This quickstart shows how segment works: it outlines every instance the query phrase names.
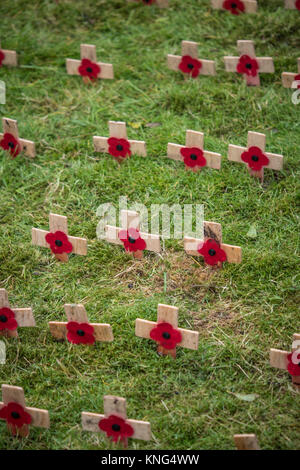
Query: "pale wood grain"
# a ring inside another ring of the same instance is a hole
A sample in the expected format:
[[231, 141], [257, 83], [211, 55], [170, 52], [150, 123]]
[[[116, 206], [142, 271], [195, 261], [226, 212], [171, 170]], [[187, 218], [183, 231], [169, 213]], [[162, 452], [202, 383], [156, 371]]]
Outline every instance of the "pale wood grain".
[[140, 224], [140, 218], [138, 212], [130, 210], [121, 210], [120, 216], [121, 226], [127, 229], [130, 228], [134, 228], [138, 230], [139, 230]]
[[73, 321], [83, 323], [88, 322], [88, 318], [87, 313], [85, 307], [81, 304], [65, 304], [64, 307], [68, 322]]
[[259, 57], [255, 59], [257, 60], [259, 67], [259, 73], [274, 73], [275, 71], [273, 59], [272, 57], [263, 57], [261, 58]]
[[31, 426], [37, 427], [44, 428], [48, 429], [50, 427], [50, 423], [49, 412], [46, 410], [28, 407], [27, 406], [26, 411], [31, 415], [32, 419]]
[[158, 323], [162, 323], [166, 322], [171, 324], [174, 328], [178, 328], [178, 311], [179, 309], [177, 307], [164, 304], [158, 304], [157, 313], [157, 321]]
[[0, 290], [0, 308], [1, 308], [5, 307], [10, 308], [10, 304], [8, 298], [8, 293], [6, 289], [2, 288]]
[[[136, 420], [126, 419], [126, 422], [134, 429], [134, 433], [132, 438], [142, 440], [151, 440], [152, 436], [151, 431], [151, 424], [148, 422], [140, 421]], [[87, 431], [94, 432], [98, 432], [102, 433], [103, 431], [100, 430], [99, 425], [100, 420], [109, 417], [102, 414], [98, 414], [85, 412], [82, 412], [82, 428]]]
[[126, 123], [121, 121], [109, 121], [109, 133], [110, 137], [114, 137], [120, 139], [122, 138], [128, 140], [127, 133]]
[[[114, 339], [111, 326], [110, 324], [89, 323], [94, 329], [94, 336], [96, 341], [101, 342], [112, 342]], [[50, 332], [57, 340], [61, 340], [66, 339], [67, 333], [67, 322], [60, 322], [52, 321], [48, 323]]]
[[296, 4], [296, 0], [285, 0], [285, 8], [288, 9], [296, 9], [295, 2]]
[[[114, 77], [113, 65], [108, 63], [97, 62], [97, 66], [98, 64], [100, 68], [100, 73], [99, 73], [97, 78], [104, 79], [113, 79]], [[66, 69], [68, 74], [71, 75], [80, 75], [78, 69], [81, 65], [81, 61], [73, 59], [66, 59]]]
[[55, 233], [53, 232], [59, 231], [61, 231], [68, 235], [68, 226], [67, 217], [65, 216], [60, 215], [52, 213], [50, 213], [49, 216], [49, 226], [50, 232]]
[[222, 242], [222, 227], [220, 223], [213, 222], [209, 221], [204, 221], [204, 239], [206, 240], [211, 238], [215, 240], [219, 243], [221, 244]]
[[18, 64], [18, 60], [16, 51], [10, 50], [1, 49], [1, 46], [0, 49], [4, 54], [5, 57], [4, 58], [1, 64], [12, 67], [16, 67]]
[[261, 133], [250, 131], [249, 130], [247, 140], [247, 144], [248, 148], [252, 146], [256, 146], [260, 148], [263, 152], [265, 151], [266, 141], [266, 135]]
[[237, 48], [240, 55], [247, 55], [251, 57], [251, 58], [255, 58], [256, 57], [255, 50], [254, 42], [251, 40], [238, 40], [237, 43]]
[[4, 404], [6, 405], [11, 402], [19, 403], [22, 407], [26, 407], [24, 391], [22, 387], [19, 387], [6, 384], [2, 384], [2, 399]]
[[[145, 232], [139, 232], [141, 238], [145, 240], [146, 242], [146, 250], [154, 252], [159, 253], [161, 252], [161, 248], [160, 239], [159, 235], [153, 234], [143, 233]], [[110, 243], [111, 243], [119, 245], [123, 245], [122, 241], [119, 239], [118, 235], [120, 231], [125, 229], [123, 229], [118, 227], [107, 225], [105, 227], [106, 236], [105, 239]]]
[[196, 59], [198, 58], [198, 44], [197, 42], [187, 41], [183, 40], [181, 44], [181, 55], [183, 56], [188, 55]]
[[270, 365], [273, 367], [285, 370], [287, 369], [287, 356], [289, 352], [281, 350], [271, 348], [270, 351]]
[[17, 121], [9, 118], [3, 117], [2, 122], [4, 135], [6, 133], [8, 133], [12, 134], [15, 138], [15, 139], [19, 140], [19, 135]]
[[[257, 10], [257, 1], [255, 0], [243, 0], [245, 7], [244, 13], [255, 13]], [[211, 5], [213, 9], [222, 9], [224, 10], [223, 6], [224, 2], [224, 0], [211, 0]]]
[[81, 44], [80, 47], [80, 54], [81, 60], [84, 59], [88, 59], [93, 62], [97, 62], [96, 47], [95, 45], [83, 44]]
[[[182, 337], [182, 341], [175, 346], [179, 347], [183, 347], [188, 349], [197, 350], [199, 341], [199, 333], [195, 331], [185, 329], [176, 327], [177, 330], [181, 333]], [[155, 322], [137, 318], [135, 324], [135, 332], [136, 336], [141, 337], [147, 339], [151, 339], [150, 334], [151, 330], [157, 326], [159, 322]], [[172, 322], [167, 322], [170, 323]]]
[[186, 137], [185, 146], [188, 147], [196, 147], [202, 150], [203, 150], [204, 146], [204, 133], [196, 131], [190, 130], [186, 130]]
[[293, 82], [295, 81], [295, 77], [298, 75], [295, 73], [283, 72], [282, 75], [282, 83], [285, 88], [292, 88]]
[[18, 324], [18, 327], [35, 327], [36, 325], [32, 310], [31, 308], [13, 308], [13, 310], [15, 314], [15, 318]]
[[236, 447], [239, 450], [260, 450], [260, 449], [257, 438], [255, 434], [239, 434], [235, 435], [234, 434], [234, 439]]

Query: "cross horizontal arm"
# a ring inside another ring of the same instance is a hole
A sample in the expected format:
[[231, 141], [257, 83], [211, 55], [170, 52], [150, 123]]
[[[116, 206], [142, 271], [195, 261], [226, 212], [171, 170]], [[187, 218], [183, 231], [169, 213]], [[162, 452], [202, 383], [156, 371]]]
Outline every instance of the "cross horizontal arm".
[[[228, 245], [223, 243], [220, 244], [221, 249], [225, 251], [227, 258], [228, 263], [241, 263], [242, 259], [242, 251], [241, 247], [237, 246]], [[203, 240], [198, 239], [191, 237], [184, 237], [184, 249], [188, 255], [196, 256], [200, 256], [197, 250], [198, 245], [203, 243]]]
[[[114, 77], [113, 65], [108, 63], [97, 62], [100, 68], [100, 74], [99, 72], [98, 78], [105, 79], [113, 79]], [[81, 61], [73, 59], [66, 59], [66, 65], [67, 73], [70, 75], [80, 75], [78, 69], [81, 65]]]
[[[134, 433], [131, 437], [135, 439], [146, 440], [151, 440], [152, 437], [151, 432], [151, 424], [148, 422], [141, 421], [129, 419], [126, 419], [126, 422], [134, 429]], [[82, 412], [82, 428], [87, 431], [94, 432], [102, 432], [99, 427], [99, 421], [107, 417], [106, 415], [86, 412]]]
[[226, 72], [236, 72], [237, 70], [237, 66], [239, 62], [239, 57], [229, 56], [225, 56], [224, 59], [225, 68]]
[[262, 73], [274, 73], [275, 71], [273, 59], [272, 57], [265, 57], [261, 58], [256, 58], [257, 61], [259, 66], [259, 72]]
[[68, 238], [73, 247], [73, 253], [77, 254], [78, 255], [87, 255], [87, 240], [83, 238], [78, 237], [68, 236]]
[[296, 9], [295, 2], [296, 4], [296, 0], [285, 0], [285, 8], [290, 9]]
[[[243, 2], [245, 6], [245, 13], [255, 13], [257, 10], [257, 1], [255, 0], [243, 0]], [[224, 0], [211, 0], [211, 4], [213, 9], [223, 9]]]
[[273, 367], [285, 370], [287, 369], [287, 355], [290, 354], [286, 351], [270, 348], [270, 365]]
[[[112, 342], [114, 338], [113, 335], [111, 325], [107, 324], [103, 324], [89, 323], [94, 329], [94, 336], [96, 341], [103, 342]], [[56, 339], [61, 340], [66, 338], [67, 334], [67, 322], [58, 322], [52, 321], [54, 322], [49, 322], [49, 328], [51, 333]]]
[[[196, 350], [198, 349], [199, 334], [198, 332], [180, 328], [176, 329], [181, 333], [182, 337], [182, 341], [176, 345], [186, 348]], [[135, 332], [136, 336], [148, 339], [151, 339], [150, 334], [151, 330], [156, 327], [158, 323], [142, 319], [136, 319]]]
[[42, 247], [49, 247], [49, 245], [46, 241], [45, 238], [49, 231], [39, 229], [35, 228], [32, 228], [32, 244], [35, 245]]
[[[146, 240], [146, 250], [159, 253], [161, 250], [160, 239], [159, 235], [154, 234], [150, 234], [142, 232], [139, 232], [142, 239]], [[105, 226], [106, 236], [106, 241], [107, 241], [114, 244], [121, 245], [123, 244], [121, 240], [119, 239], [118, 235], [121, 230], [125, 230], [126, 229], [121, 229], [118, 227], [107, 225]]]
[[18, 64], [17, 59], [17, 55], [16, 51], [1, 49], [1, 46], [0, 49], [4, 54], [4, 56], [5, 56], [3, 61], [2, 64], [8, 66], [12, 66], [16, 67]]
[[14, 314], [15, 312], [15, 317], [19, 327], [32, 327], [36, 326], [36, 325], [32, 310], [31, 308], [13, 308]]
[[236, 434], [238, 435], [234, 435], [234, 438], [235, 444], [238, 450], [260, 450], [256, 435], [254, 434]]
[[[247, 163], [242, 161], [241, 156], [243, 152], [247, 151], [247, 148], [229, 144], [228, 151], [228, 160], [240, 163], [245, 163], [243, 164], [247, 165]], [[269, 159], [269, 164], [264, 167], [267, 168], [275, 170], [281, 170], [283, 167], [283, 156], [278, 154], [274, 154], [266, 152], [264, 152], [265, 154]], [[253, 142], [253, 145], [255, 145], [255, 142]]]
[[282, 81], [283, 87], [287, 88], [296, 88], [297, 86], [298, 85], [294, 85], [294, 87], [293, 86], [293, 82], [295, 81], [295, 77], [298, 75], [295, 73], [283, 72], [282, 75]]
[[[129, 139], [130, 146], [130, 150], [132, 154], [141, 156], [145, 156], [147, 155], [146, 148], [146, 144], [144, 141], [130, 140]], [[105, 153], [109, 153], [108, 151], [109, 147], [108, 142], [108, 138], [104, 137], [95, 136], [93, 137], [94, 151], [96, 152]]]
[[43, 428], [47, 428], [47, 430], [50, 426], [50, 423], [49, 412], [46, 410], [34, 408], [26, 407], [26, 411], [31, 415], [32, 419], [31, 425], [37, 427]]

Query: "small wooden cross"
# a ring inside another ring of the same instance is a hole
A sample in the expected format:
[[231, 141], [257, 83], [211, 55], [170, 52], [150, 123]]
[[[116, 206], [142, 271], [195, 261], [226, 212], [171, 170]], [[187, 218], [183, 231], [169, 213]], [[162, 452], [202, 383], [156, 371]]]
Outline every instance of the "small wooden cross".
[[213, 222], [204, 221], [204, 240], [186, 236], [184, 238], [184, 249], [187, 254], [194, 256], [203, 256], [205, 263], [213, 267], [222, 267], [222, 263], [226, 261], [230, 263], [241, 263], [242, 259], [242, 251], [241, 247], [229, 245], [222, 243], [222, 229], [221, 224]]
[[37, 246], [50, 248], [56, 259], [63, 262], [68, 262], [68, 253], [72, 252], [79, 255], [87, 255], [87, 240], [83, 238], [68, 236], [68, 232], [67, 217], [51, 213], [49, 215], [49, 224], [50, 232], [40, 229], [32, 228], [32, 244]]
[[228, 151], [228, 160], [241, 163], [245, 163], [248, 167], [248, 170], [251, 175], [259, 178], [263, 182], [264, 174], [264, 168], [268, 168], [274, 170], [282, 170], [283, 166], [283, 157], [282, 155], [265, 152], [266, 140], [265, 134], [248, 131], [247, 148], [230, 144]]
[[293, 334], [293, 343], [291, 352], [275, 349], [270, 349], [270, 364], [271, 366], [279, 369], [286, 370], [291, 374], [293, 386], [300, 392], [300, 334]]
[[126, 122], [109, 121], [109, 138], [105, 137], [94, 136], [93, 138], [94, 148], [95, 152], [105, 153], [109, 153], [111, 155], [120, 163], [126, 158], [134, 154], [146, 157], [147, 154], [146, 149], [146, 145], [144, 141], [128, 140], [126, 126]]
[[161, 355], [169, 355], [176, 359], [176, 347], [178, 346], [194, 350], [198, 350], [199, 332], [180, 328], [178, 328], [178, 308], [170, 305], [158, 304], [157, 315], [157, 322], [150, 321], [138, 318], [136, 319], [135, 328], [135, 332], [136, 336], [148, 339], [151, 339], [157, 342], [157, 352]]
[[240, 57], [225, 56], [224, 59], [225, 64], [225, 68], [227, 72], [237, 72], [243, 75], [245, 79], [248, 86], [260, 86], [260, 73], [275, 73], [274, 65], [272, 57], [266, 57], [260, 58], [256, 57], [255, 51], [254, 42], [250, 40], [237, 40], [237, 46]]
[[6, 289], [0, 289], [0, 336], [13, 337], [18, 337], [17, 327], [36, 327], [35, 321], [32, 310], [32, 308], [11, 308], [8, 299], [8, 294]]
[[260, 449], [257, 438], [255, 434], [236, 434], [235, 436], [234, 434], [234, 439], [237, 450], [260, 450]]
[[168, 143], [167, 153], [167, 157], [177, 161], [183, 161], [185, 165], [186, 169], [190, 169], [195, 172], [206, 166], [215, 169], [221, 169], [221, 156], [220, 154], [204, 150], [204, 133], [188, 130], [186, 132], [186, 139], [185, 146], [178, 145], [173, 143]]
[[28, 407], [26, 407], [23, 388], [4, 384], [2, 384], [2, 402], [0, 402], [0, 418], [6, 421], [8, 430], [13, 436], [26, 437], [29, 435], [29, 426], [48, 428], [50, 427], [49, 412], [46, 410]]
[[71, 75], [82, 75], [84, 83], [89, 83], [99, 78], [102, 79], [114, 79], [113, 65], [107, 63], [97, 62], [96, 49], [95, 45], [80, 44], [80, 50], [81, 60], [66, 59], [66, 63], [67, 73]]
[[134, 3], [132, 2], [139, 3], [143, 3], [147, 5], [151, 5], [154, 4], [158, 6], [160, 8], [167, 8], [169, 5], [169, 0], [127, 0], [128, 3]]
[[24, 152], [24, 154], [32, 158], [34, 158], [36, 154], [35, 147], [35, 143], [31, 141], [19, 138], [19, 135], [17, 121], [7, 118], [3, 118], [2, 120], [3, 130], [3, 134], [0, 133], [0, 146], [2, 149], [7, 151], [15, 158], [19, 153]]
[[133, 254], [134, 258], [139, 259], [143, 259], [143, 251], [145, 250], [158, 253], [161, 251], [160, 239], [159, 235], [140, 232], [140, 218], [138, 213], [134, 211], [122, 210], [121, 213], [121, 227], [117, 227], [109, 225], [105, 226], [106, 235], [105, 239], [107, 242], [119, 245], [123, 245], [126, 251]]
[[0, 44], [0, 68], [3, 64], [4, 65], [12, 67], [16, 67], [18, 65], [17, 60], [17, 55], [16, 51], [10, 50], [5, 50], [1, 48], [1, 42]]
[[285, 0], [285, 8], [288, 9], [292, 9], [296, 10], [294, 9], [300, 10], [300, 0]]
[[219, 9], [231, 11], [230, 12], [235, 15], [238, 15], [242, 13], [255, 13], [257, 10], [257, 1], [255, 0], [211, 0], [211, 5], [213, 9]]
[[189, 76], [195, 78], [199, 75], [216, 75], [216, 69], [215, 62], [211, 60], [198, 59], [198, 43], [189, 41], [182, 41], [181, 56], [177, 56], [168, 54], [167, 59], [167, 65], [169, 69], [176, 71], [180, 71], [185, 74], [185, 79]]
[[[300, 59], [299, 57], [297, 61], [298, 65], [298, 74], [294, 73], [284, 72], [282, 74], [282, 83], [285, 88], [300, 88]], [[299, 83], [293, 83], [297, 81], [299, 81]]]
[[89, 323], [87, 313], [84, 306], [80, 304], [65, 304], [64, 307], [68, 322], [59, 322], [53, 321], [49, 322], [50, 333], [58, 340], [63, 340], [67, 338], [70, 343], [77, 344], [94, 344], [95, 341], [100, 342], [112, 342], [114, 338], [110, 324]]
[[126, 404], [126, 400], [127, 399], [115, 396], [107, 395], [104, 398], [104, 415], [86, 412], [82, 412], [82, 428], [87, 431], [94, 432], [102, 432], [104, 433], [115, 442], [121, 442], [126, 449], [128, 443], [128, 438], [138, 439], [148, 441], [152, 439], [151, 429], [151, 425], [149, 422], [127, 419]]

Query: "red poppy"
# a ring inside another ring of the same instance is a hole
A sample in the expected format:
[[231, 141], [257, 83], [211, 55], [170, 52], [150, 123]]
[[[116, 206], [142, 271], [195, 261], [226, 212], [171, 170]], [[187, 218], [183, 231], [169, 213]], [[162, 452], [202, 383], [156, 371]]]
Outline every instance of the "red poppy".
[[84, 77], [88, 77], [91, 81], [97, 78], [101, 71], [101, 70], [100, 66], [96, 63], [93, 62], [88, 59], [82, 59], [81, 63], [78, 69], [79, 74]]
[[242, 161], [243, 161], [248, 164], [248, 167], [255, 171], [260, 171], [263, 167], [268, 165], [269, 164], [269, 160], [267, 156], [263, 153], [259, 147], [253, 146], [246, 151], [242, 153], [241, 157]]
[[148, 5], [150, 5], [156, 2], [154, 1], [156, 0], [142, 0], [142, 2]]
[[67, 336], [68, 341], [74, 344], [95, 344], [94, 329], [90, 324], [86, 323], [80, 323], [73, 321], [69, 321], [66, 326], [68, 331]]
[[2, 140], [0, 142], [0, 147], [5, 150], [9, 151], [11, 155], [15, 158], [21, 151], [21, 146], [17, 139], [11, 134], [6, 132], [3, 136]]
[[[297, 89], [300, 89], [300, 74], [299, 74], [295, 76], [294, 81], [299, 81], [299, 84], [297, 85]], [[300, 0], [299, 1], [299, 6], [300, 4]]]
[[1, 49], [0, 51], [0, 68], [2, 65], [2, 63], [5, 58], [5, 55], [3, 51]]
[[300, 10], [300, 0], [296, 0], [295, 5], [296, 9]]
[[98, 425], [100, 429], [106, 433], [107, 437], [111, 437], [114, 443], [120, 441], [118, 440], [124, 441], [130, 437], [134, 435], [134, 429], [130, 426], [126, 420], [118, 416], [114, 415], [110, 415], [108, 418], [104, 418], [99, 421]]
[[202, 64], [200, 60], [193, 58], [188, 55], [186, 55], [181, 57], [181, 61], [178, 67], [182, 72], [186, 74], [190, 74], [193, 78], [195, 78], [199, 75]]
[[237, 72], [241, 74], [247, 74], [245, 75], [256, 77], [259, 69], [259, 65], [256, 59], [250, 57], [250, 56], [246, 55], [242, 55], [239, 59], [239, 61], [237, 65]]
[[51, 251], [55, 254], [70, 253], [72, 252], [73, 248], [72, 244], [69, 241], [67, 236], [64, 232], [60, 231], [57, 231], [54, 233], [49, 232], [45, 237], [46, 241], [50, 246]]
[[16, 330], [18, 326], [17, 322], [15, 319], [15, 315], [13, 311], [9, 308], [5, 307], [1, 308], [0, 309], [0, 331], [7, 330]]
[[190, 147], [192, 148], [185, 147], [181, 148], [180, 152], [181, 154], [184, 158], [184, 162], [187, 167], [189, 167], [193, 168], [197, 166], [202, 167], [206, 166], [207, 162], [204, 156], [204, 152], [200, 149], [196, 147]]
[[124, 158], [128, 156], [131, 156], [130, 144], [128, 140], [124, 139], [120, 139], [112, 137], [108, 139], [109, 148], [108, 151], [112, 156], [116, 157], [120, 157]]
[[16, 432], [16, 428], [20, 428], [24, 425], [28, 425], [31, 423], [32, 419], [31, 415], [25, 411], [25, 409], [19, 404], [14, 402], [10, 402], [0, 410], [0, 418], [6, 420], [7, 424], [12, 426], [14, 432]]
[[179, 330], [174, 329], [172, 325], [166, 322], [162, 322], [164, 323], [160, 323], [150, 331], [150, 338], [157, 342], [164, 348], [170, 350], [175, 348], [177, 344], [182, 341], [182, 336]]
[[223, 4], [223, 8], [231, 12], [232, 14], [237, 15], [244, 12], [245, 11], [245, 7], [244, 3], [240, 0], [224, 0]]
[[201, 254], [204, 258], [205, 263], [211, 265], [215, 265], [219, 263], [219, 262], [224, 263], [227, 259], [227, 257], [225, 251], [221, 249], [220, 245], [216, 240], [212, 239], [208, 239], [208, 240], [204, 242], [205, 243], [199, 245], [197, 250], [199, 254]]
[[298, 362], [299, 361], [297, 364], [293, 362], [292, 357], [294, 353], [290, 353], [287, 357], [288, 361], [287, 369], [289, 373], [293, 376], [300, 376], [300, 358], [298, 358]]
[[131, 252], [142, 251], [146, 249], [146, 242], [140, 236], [139, 230], [138, 230], [134, 228], [130, 228], [127, 230], [121, 230], [118, 235], [119, 238], [123, 243], [125, 250]]

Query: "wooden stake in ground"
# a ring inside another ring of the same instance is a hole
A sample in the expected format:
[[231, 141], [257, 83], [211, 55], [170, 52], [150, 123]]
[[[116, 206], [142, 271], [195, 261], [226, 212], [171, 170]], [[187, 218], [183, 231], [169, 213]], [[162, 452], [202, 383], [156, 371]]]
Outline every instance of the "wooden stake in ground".
[[11, 308], [8, 299], [8, 292], [4, 289], [0, 289], [0, 336], [11, 337], [18, 337], [17, 329], [20, 327], [36, 327], [35, 321], [32, 310], [32, 308]]
[[1, 48], [1, 42], [0, 45], [0, 67], [5, 65], [11, 67], [17, 67], [18, 63], [17, 62], [17, 55], [16, 51], [10, 50], [6, 50]]
[[300, 10], [300, 0], [285, 0], [285, 8], [288, 9]]
[[122, 443], [124, 447], [127, 447], [129, 438], [144, 440], [148, 441], [152, 439], [151, 430], [151, 426], [149, 422], [127, 419], [126, 404], [125, 398], [108, 395], [104, 397], [104, 415], [86, 412], [82, 412], [82, 426], [83, 430], [94, 432], [102, 432], [114, 442], [118, 442]]
[[138, 318], [136, 319], [135, 328], [135, 332], [136, 336], [156, 341], [158, 354], [163, 355], [169, 355], [176, 359], [176, 347], [182, 347], [194, 350], [198, 350], [199, 333], [195, 331], [179, 328], [178, 327], [178, 308], [170, 305], [159, 304], [157, 312], [157, 322], [150, 321]]
[[266, 140], [265, 134], [248, 131], [247, 148], [230, 144], [228, 151], [228, 160], [245, 164], [248, 166], [248, 170], [251, 175], [259, 178], [263, 183], [264, 175], [264, 168], [280, 171], [283, 167], [283, 157], [282, 155], [265, 152]]
[[[300, 59], [299, 57], [297, 61], [298, 63], [298, 74], [296, 73], [283, 72], [282, 75], [282, 83], [285, 88], [300, 88]], [[298, 83], [295, 82], [299, 81], [298, 82]]]
[[220, 154], [204, 150], [204, 133], [188, 130], [186, 132], [186, 139], [185, 146], [178, 145], [173, 143], [168, 143], [167, 153], [167, 157], [171, 159], [184, 162], [186, 169], [190, 169], [195, 172], [199, 170], [203, 167], [208, 167], [219, 170], [221, 166], [221, 156]]
[[121, 223], [122, 227], [118, 227], [107, 225], [105, 227], [106, 236], [104, 240], [114, 244], [123, 245], [126, 251], [133, 254], [134, 258], [141, 259], [145, 250], [158, 253], [161, 251], [160, 240], [159, 235], [140, 232], [140, 218], [138, 213], [134, 211], [122, 210], [121, 213]]
[[8, 151], [11, 155], [14, 158], [22, 152], [29, 157], [34, 158], [36, 153], [35, 150], [35, 143], [31, 141], [19, 138], [18, 128], [17, 121], [7, 118], [3, 118], [2, 121], [3, 129], [3, 133], [0, 133], [0, 147], [4, 150]]
[[287, 370], [291, 376], [293, 385], [297, 390], [300, 390], [300, 334], [294, 334], [293, 337], [292, 351], [290, 352], [274, 349], [270, 349], [270, 365], [273, 367], [284, 370]]
[[237, 450], [260, 450], [260, 449], [257, 438], [255, 434], [236, 434], [235, 436], [234, 434], [234, 439]]
[[107, 63], [97, 62], [96, 49], [95, 45], [80, 44], [80, 50], [81, 60], [66, 59], [66, 63], [67, 73], [71, 75], [82, 75], [84, 83], [90, 83], [98, 79], [114, 79], [113, 65]]
[[225, 68], [227, 72], [236, 72], [243, 75], [245, 79], [248, 86], [260, 86], [260, 73], [275, 73], [274, 65], [272, 57], [264, 57], [260, 58], [256, 57], [254, 43], [253, 41], [245, 40], [237, 40], [237, 46], [240, 57], [225, 56], [224, 59], [225, 64]]
[[128, 140], [126, 127], [126, 123], [124, 122], [109, 121], [109, 138], [96, 136], [93, 137], [94, 148], [95, 152], [105, 153], [109, 153], [111, 155], [120, 163], [126, 158], [134, 154], [146, 157], [147, 154], [146, 149], [146, 145], [144, 141]]
[[222, 243], [222, 229], [221, 224], [213, 222], [204, 221], [204, 240], [186, 236], [184, 239], [184, 249], [187, 254], [194, 256], [203, 256], [205, 264], [212, 266], [214, 268], [218, 267], [220, 268], [224, 262], [235, 263], [241, 263], [242, 259], [242, 251], [240, 246], [233, 246]]
[[255, 0], [211, 0], [211, 5], [213, 9], [220, 9], [229, 11], [231, 14], [238, 15], [244, 13], [255, 13], [257, 10], [257, 1]]
[[4, 384], [2, 386], [2, 402], [0, 402], [0, 419], [5, 420], [9, 431], [13, 436], [26, 437], [29, 435], [29, 426], [45, 428], [49, 428], [50, 426], [49, 414], [47, 410], [26, 407], [23, 388]]
[[169, 5], [169, 0], [127, 0], [128, 3], [143, 3], [146, 5], [156, 5], [160, 8], [167, 8]]
[[59, 322], [53, 321], [49, 322], [50, 333], [58, 340], [62, 340], [67, 339], [70, 343], [77, 344], [93, 344], [96, 342], [112, 342], [114, 338], [110, 324], [90, 323], [88, 321], [88, 317], [84, 306], [80, 304], [65, 304], [64, 307], [68, 322]]
[[68, 253], [74, 253], [80, 255], [87, 255], [87, 239], [69, 236], [68, 235], [67, 217], [51, 213], [49, 215], [49, 222], [50, 232], [40, 229], [32, 228], [32, 244], [42, 247], [50, 248], [56, 259], [63, 262], [68, 262]]
[[195, 78], [199, 75], [216, 75], [216, 69], [215, 62], [211, 60], [198, 59], [198, 43], [194, 42], [186, 41], [182, 41], [181, 56], [169, 55], [167, 57], [167, 65], [169, 69], [176, 71], [181, 71], [185, 76], [185, 78], [190, 77]]

